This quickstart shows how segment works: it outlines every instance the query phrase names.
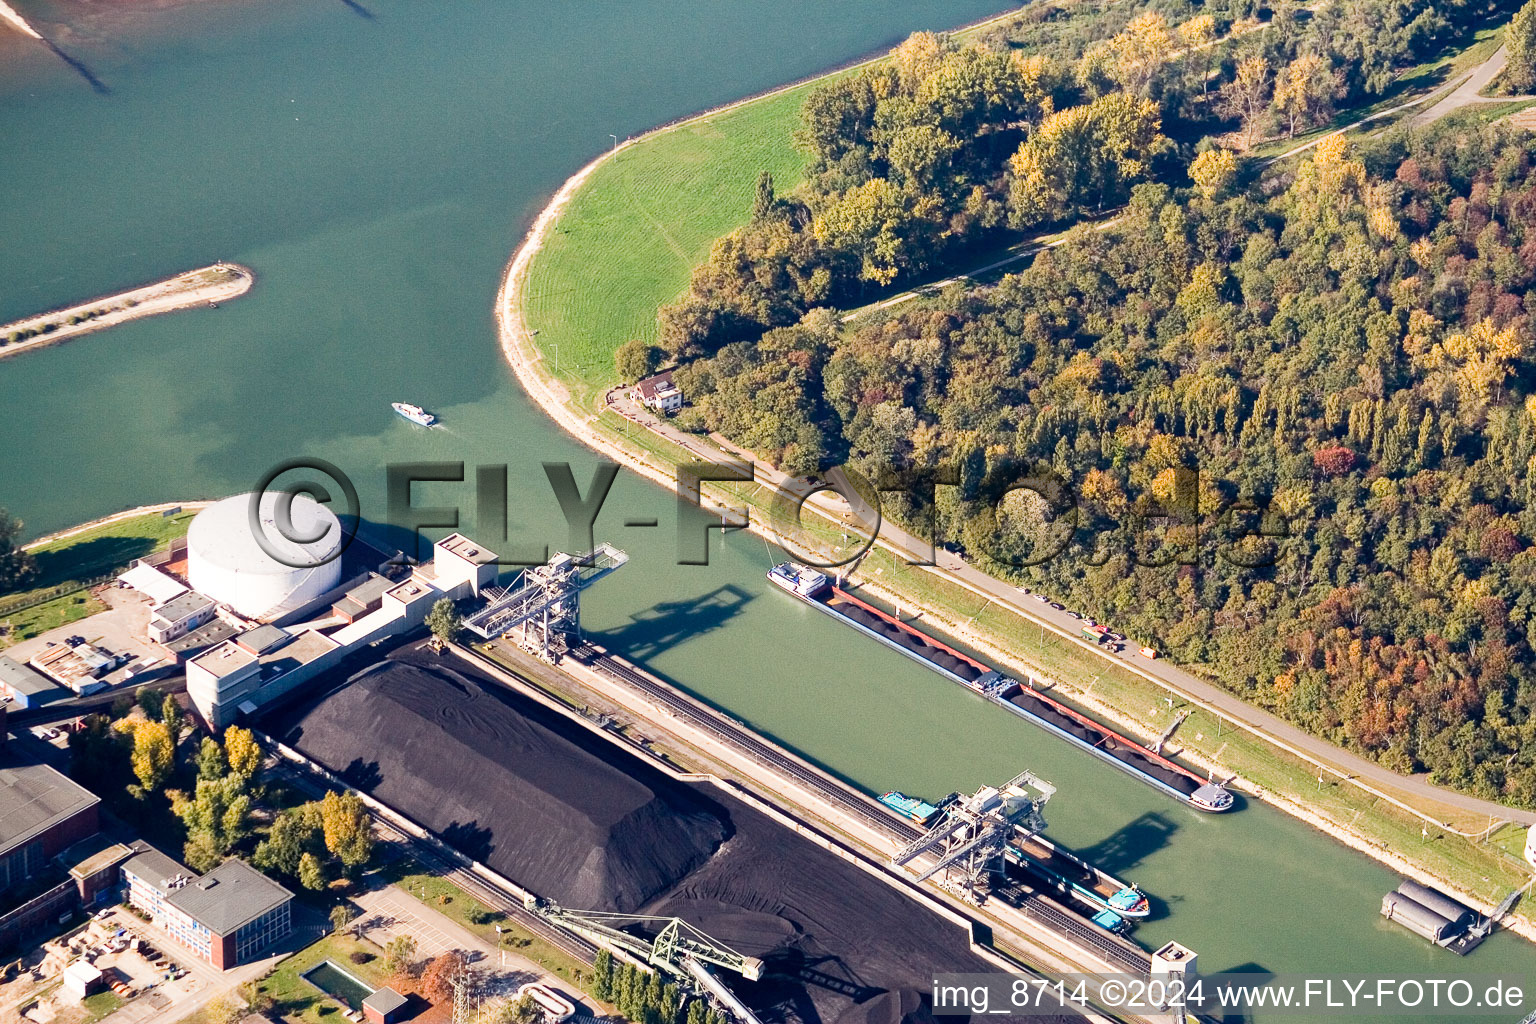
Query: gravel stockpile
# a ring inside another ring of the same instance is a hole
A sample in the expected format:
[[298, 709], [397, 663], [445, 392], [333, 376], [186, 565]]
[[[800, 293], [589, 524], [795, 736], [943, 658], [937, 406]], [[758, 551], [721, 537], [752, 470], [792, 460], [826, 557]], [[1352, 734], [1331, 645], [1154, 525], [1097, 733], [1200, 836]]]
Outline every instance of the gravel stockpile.
[[669, 888], [704, 861], [729, 833], [729, 823], [708, 804], [655, 772], [625, 774], [594, 751], [561, 737], [540, 721], [522, 715], [509, 706], [510, 694], [478, 685], [450, 667], [456, 663], [429, 655], [430, 663], [390, 660], [359, 673], [352, 684], [287, 719], [283, 740], [516, 882], [568, 906], [629, 912]]
[[486, 861], [515, 881], [571, 907], [681, 917], [733, 949], [766, 960], [766, 977], [755, 984], [732, 974], [724, 978], [766, 1021], [814, 1024], [919, 1024], [932, 1019], [926, 996], [937, 972], [988, 972], [992, 967], [969, 951], [964, 929], [928, 911], [900, 892], [708, 784], [682, 784], [459, 662], [404, 650], [393, 659], [359, 674], [353, 684], [267, 724], [294, 745], [477, 857], [487, 848]]

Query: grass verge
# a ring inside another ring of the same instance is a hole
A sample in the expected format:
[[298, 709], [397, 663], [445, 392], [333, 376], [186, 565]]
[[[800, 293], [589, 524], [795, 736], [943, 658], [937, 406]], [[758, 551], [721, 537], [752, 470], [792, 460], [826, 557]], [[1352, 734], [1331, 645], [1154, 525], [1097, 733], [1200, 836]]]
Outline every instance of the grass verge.
[[489, 907], [449, 880], [422, 870], [412, 862], [398, 861], [386, 866], [385, 875], [391, 882], [431, 909], [444, 915], [493, 946], [501, 946], [531, 960], [583, 992], [590, 981], [590, 968], [525, 929], [516, 921]]
[[106, 606], [85, 590], [86, 585], [125, 567], [132, 561], [168, 547], [177, 538], [185, 535], [195, 512], [185, 512], [168, 518], [157, 512], [113, 522], [30, 548], [40, 573], [29, 589], [0, 597], [0, 651], [13, 644], [102, 611]]
[[677, 126], [622, 151], [598, 168], [573, 200], [533, 262], [526, 294], [526, 319], [552, 371], [579, 396], [617, 381], [612, 352], [631, 338], [655, 339], [655, 312], [686, 289], [692, 268], [706, 258], [712, 241], [743, 223], [750, 211], [758, 172], [770, 171], [779, 192], [798, 184], [806, 160], [790, 143], [804, 97], [813, 85], [806, 84]]

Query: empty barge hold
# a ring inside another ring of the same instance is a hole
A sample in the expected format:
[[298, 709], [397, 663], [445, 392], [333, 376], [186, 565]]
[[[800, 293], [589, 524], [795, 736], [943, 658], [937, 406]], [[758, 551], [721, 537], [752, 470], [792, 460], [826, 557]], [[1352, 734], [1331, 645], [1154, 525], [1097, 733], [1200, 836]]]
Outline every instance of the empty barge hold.
[[1224, 812], [1234, 805], [1234, 797], [1223, 785], [1210, 781], [1104, 725], [950, 647], [834, 585], [827, 575], [787, 561], [775, 566], [766, 576], [778, 587], [1017, 714], [1199, 811]]
[[914, 797], [907, 796], [899, 791], [890, 791], [879, 797], [880, 802], [904, 817], [921, 825], [926, 826], [938, 812], [940, 807], [926, 802]]

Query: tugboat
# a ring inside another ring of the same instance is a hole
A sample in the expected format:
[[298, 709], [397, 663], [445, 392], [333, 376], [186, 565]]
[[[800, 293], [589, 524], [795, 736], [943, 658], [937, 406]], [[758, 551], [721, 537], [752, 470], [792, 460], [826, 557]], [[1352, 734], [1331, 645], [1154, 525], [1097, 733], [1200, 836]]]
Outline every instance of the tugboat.
[[410, 403], [395, 402], [391, 404], [395, 412], [405, 419], [422, 426], [429, 427], [434, 425], [437, 421], [436, 417], [421, 407]]

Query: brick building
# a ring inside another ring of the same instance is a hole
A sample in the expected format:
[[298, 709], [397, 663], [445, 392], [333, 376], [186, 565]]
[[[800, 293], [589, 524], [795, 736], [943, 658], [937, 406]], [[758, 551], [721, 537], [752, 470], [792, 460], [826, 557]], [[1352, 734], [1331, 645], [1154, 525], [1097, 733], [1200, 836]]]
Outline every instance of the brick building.
[[43, 871], [54, 857], [72, 845], [98, 833], [98, 798], [51, 767], [40, 764], [0, 765], [0, 893], [10, 890]]
[[238, 859], [230, 859], [200, 877], [161, 852], [149, 848], [122, 864], [122, 875], [128, 891], [128, 903], [146, 913], [174, 939], [217, 968], [226, 970], [250, 961], [290, 935], [292, 893]]

